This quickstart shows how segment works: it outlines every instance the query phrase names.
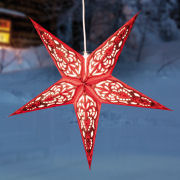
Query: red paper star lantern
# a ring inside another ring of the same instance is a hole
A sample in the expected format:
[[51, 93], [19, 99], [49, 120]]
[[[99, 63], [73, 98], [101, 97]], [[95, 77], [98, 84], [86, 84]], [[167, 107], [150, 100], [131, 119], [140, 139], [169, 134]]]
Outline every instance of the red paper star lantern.
[[101, 105], [102, 103], [122, 105], [167, 110], [169, 109], [129, 86], [117, 79], [111, 75], [120, 54], [132, 28], [137, 15], [136, 15], [131, 19], [111, 36], [101, 45], [88, 56], [83, 56], [71, 48], [53, 35], [31, 19], [32, 22], [47, 49], [53, 60], [63, 79], [61, 79], [46, 90], [12, 114], [13, 115], [58, 106], [70, 104], [74, 105], [75, 110], [81, 134], [87, 158], [89, 166], [90, 168], [93, 154], [93, 151], [100, 112]]

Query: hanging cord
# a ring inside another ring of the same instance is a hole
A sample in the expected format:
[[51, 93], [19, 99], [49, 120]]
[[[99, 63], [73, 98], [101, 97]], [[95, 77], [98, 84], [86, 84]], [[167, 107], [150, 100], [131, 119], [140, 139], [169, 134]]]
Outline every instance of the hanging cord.
[[84, 44], [84, 55], [88, 54], [87, 53], [86, 42], [86, 34], [85, 21], [85, 0], [82, 0], [82, 18], [83, 26], [83, 30]]

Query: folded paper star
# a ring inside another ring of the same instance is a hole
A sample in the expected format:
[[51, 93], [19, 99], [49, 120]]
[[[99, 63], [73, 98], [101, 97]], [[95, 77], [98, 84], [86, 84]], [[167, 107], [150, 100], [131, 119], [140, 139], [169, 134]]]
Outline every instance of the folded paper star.
[[132, 18], [111, 36], [101, 45], [89, 55], [85, 54], [84, 56], [75, 51], [31, 19], [32, 22], [54, 62], [62, 77], [61, 79], [39, 95], [30, 101], [11, 115], [14, 115], [47, 108], [69, 104], [73, 104], [74, 106], [84, 146], [88, 162], [90, 169], [92, 159], [93, 151], [100, 112], [101, 104], [103, 103], [120, 105], [133, 106], [166, 110], [170, 110], [169, 109], [129, 86], [117, 79], [111, 75], [120, 54], [132, 28], [137, 15]]

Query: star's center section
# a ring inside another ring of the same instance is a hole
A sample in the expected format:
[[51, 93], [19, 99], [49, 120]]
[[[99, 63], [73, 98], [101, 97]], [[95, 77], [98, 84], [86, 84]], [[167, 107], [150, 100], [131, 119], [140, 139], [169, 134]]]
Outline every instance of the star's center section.
[[83, 91], [86, 91], [87, 88], [92, 86], [91, 85], [90, 82], [89, 84], [87, 80], [82, 80], [80, 84], [81, 84], [81, 86], [83, 89]]
[[86, 81], [83, 81], [81, 82], [82, 86], [85, 86], [83, 87], [88, 86], [91, 85], [87, 83], [87, 79]]

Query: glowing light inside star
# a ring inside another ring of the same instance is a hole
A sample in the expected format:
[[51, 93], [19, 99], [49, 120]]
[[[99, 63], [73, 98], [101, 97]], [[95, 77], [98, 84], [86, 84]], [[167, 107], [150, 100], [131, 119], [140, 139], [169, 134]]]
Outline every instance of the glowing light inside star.
[[83, 55], [84, 59], [87, 59], [89, 55], [87, 52], [84, 52]]

